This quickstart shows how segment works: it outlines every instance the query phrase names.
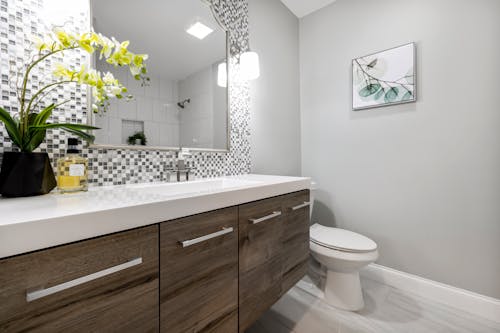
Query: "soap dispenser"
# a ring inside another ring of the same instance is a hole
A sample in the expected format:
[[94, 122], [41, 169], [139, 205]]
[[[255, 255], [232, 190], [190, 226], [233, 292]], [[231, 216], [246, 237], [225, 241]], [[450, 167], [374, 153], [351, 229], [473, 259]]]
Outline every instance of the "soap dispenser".
[[84, 191], [88, 191], [88, 177], [87, 172], [88, 164], [88, 160], [80, 155], [82, 154], [78, 149], [78, 139], [69, 137], [66, 155], [58, 160], [57, 165], [58, 187], [59, 192], [66, 193]]

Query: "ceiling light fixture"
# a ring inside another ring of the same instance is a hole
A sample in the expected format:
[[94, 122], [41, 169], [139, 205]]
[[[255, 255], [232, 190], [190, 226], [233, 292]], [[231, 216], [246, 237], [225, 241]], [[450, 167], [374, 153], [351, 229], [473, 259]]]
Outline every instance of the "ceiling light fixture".
[[205, 25], [200, 22], [197, 22], [190, 27], [185, 31], [189, 34], [201, 40], [208, 36], [209, 34], [213, 32], [213, 29], [212, 29]]

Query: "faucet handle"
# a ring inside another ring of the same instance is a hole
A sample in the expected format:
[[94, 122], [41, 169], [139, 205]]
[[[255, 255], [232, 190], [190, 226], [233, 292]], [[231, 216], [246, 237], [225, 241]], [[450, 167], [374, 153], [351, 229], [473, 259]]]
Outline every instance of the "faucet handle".
[[179, 152], [178, 153], [178, 159], [184, 159], [184, 157], [191, 156], [192, 154], [190, 153], [189, 148], [181, 148]]

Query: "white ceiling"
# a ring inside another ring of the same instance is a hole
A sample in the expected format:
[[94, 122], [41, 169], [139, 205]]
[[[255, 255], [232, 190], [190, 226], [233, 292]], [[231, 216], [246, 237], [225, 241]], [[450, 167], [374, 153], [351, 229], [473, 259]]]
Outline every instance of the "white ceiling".
[[[194, 73], [226, 58], [226, 33], [218, 24], [214, 18], [209, 7], [199, 0], [92, 0], [92, 9], [94, 29], [109, 37], [113, 36], [120, 40], [130, 40], [130, 51], [138, 53], [147, 53], [149, 57], [147, 64], [148, 72], [153, 75], [176, 80], [181, 80]], [[187, 34], [185, 30], [197, 20], [215, 30], [208, 36], [203, 41]]]
[[330, 4], [337, 0], [281, 0], [296, 16], [300, 18], [309, 14]]

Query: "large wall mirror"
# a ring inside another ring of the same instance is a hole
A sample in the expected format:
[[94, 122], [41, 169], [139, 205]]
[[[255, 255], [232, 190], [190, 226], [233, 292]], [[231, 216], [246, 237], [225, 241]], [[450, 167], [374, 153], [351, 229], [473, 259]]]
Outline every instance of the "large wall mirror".
[[[209, 4], [202, 0], [91, 0], [91, 13], [93, 29], [109, 37], [113, 36], [118, 40], [129, 40], [131, 51], [148, 54], [147, 66], [149, 82], [136, 81], [127, 70], [113, 67], [95, 57], [92, 62], [99, 71], [110, 71], [125, 85], [134, 97], [131, 101], [113, 100], [107, 112], [93, 115], [91, 123], [103, 129], [96, 132], [95, 146], [161, 149], [172, 149], [185, 148], [207, 150], [227, 151], [229, 147], [229, 135], [228, 68], [227, 64], [228, 52], [228, 39], [227, 32], [216, 19]], [[140, 137], [143, 133], [146, 143]]]

